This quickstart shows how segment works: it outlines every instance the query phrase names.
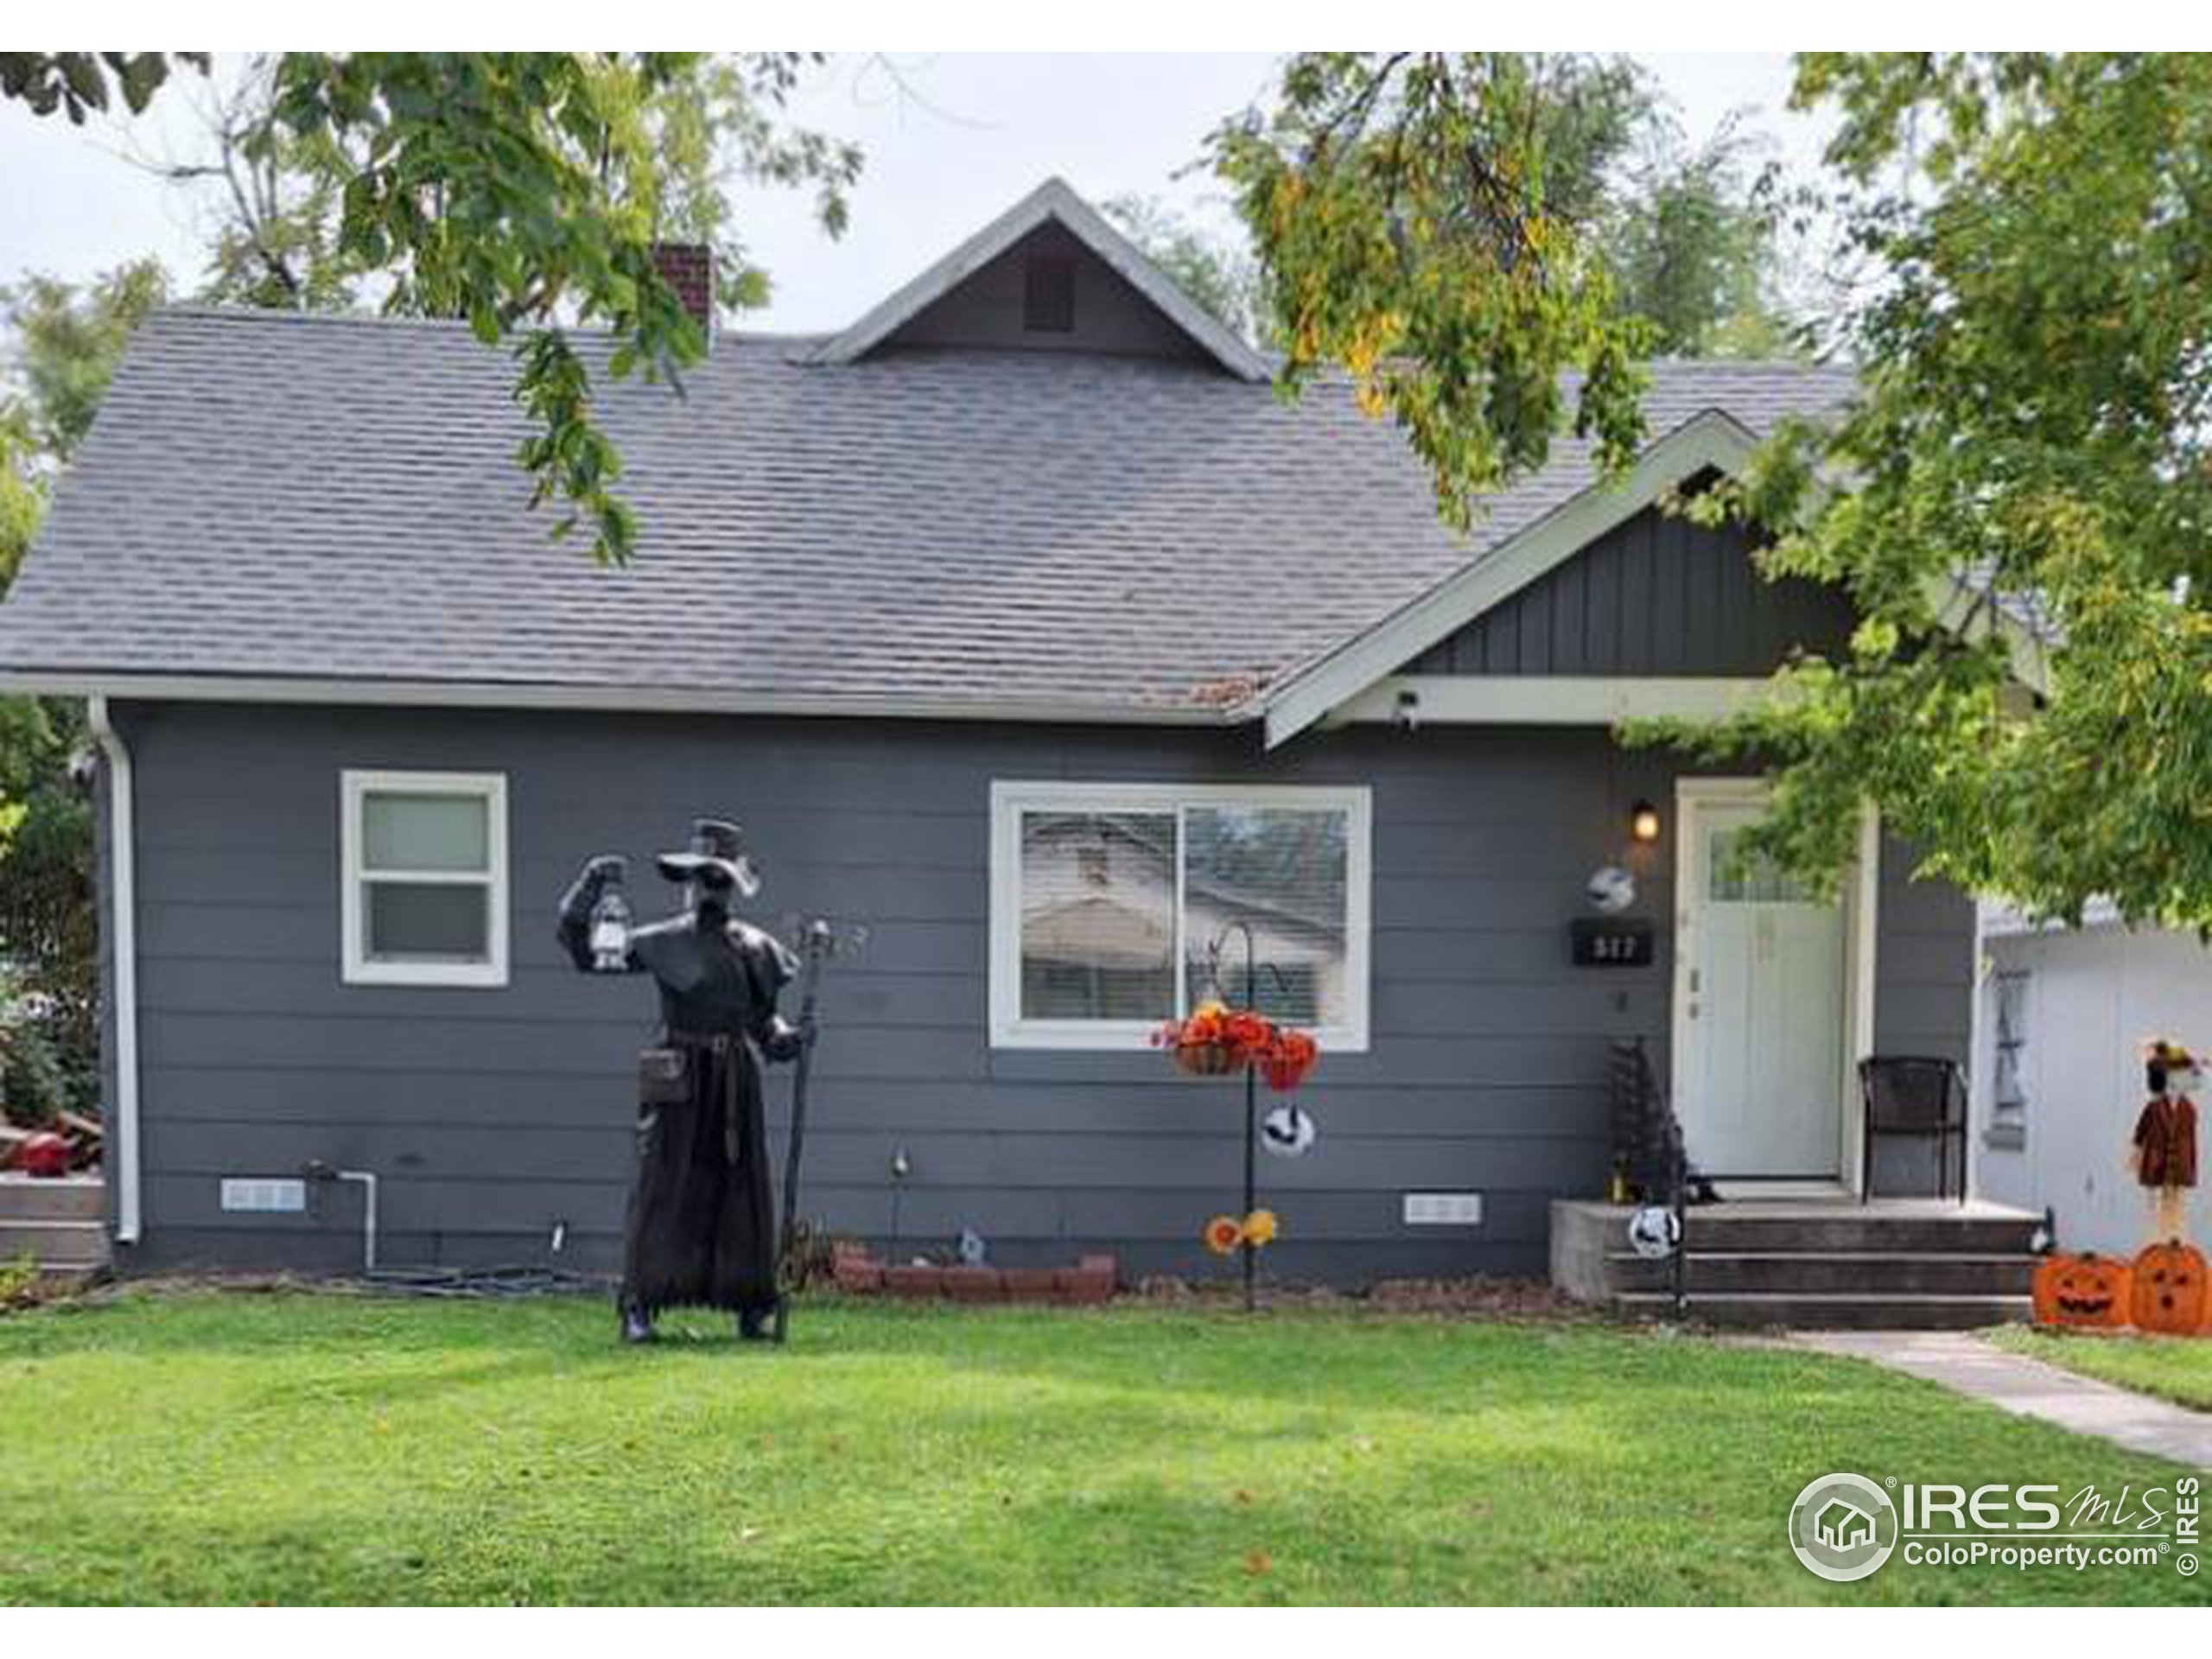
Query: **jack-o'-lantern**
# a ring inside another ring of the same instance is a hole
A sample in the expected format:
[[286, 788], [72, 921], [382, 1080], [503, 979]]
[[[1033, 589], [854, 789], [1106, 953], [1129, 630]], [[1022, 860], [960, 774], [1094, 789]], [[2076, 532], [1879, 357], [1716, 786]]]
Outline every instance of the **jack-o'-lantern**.
[[2033, 1314], [2038, 1324], [2081, 1328], [2120, 1329], [2129, 1324], [2131, 1268], [2126, 1261], [2101, 1257], [2093, 1253], [2052, 1254], [2039, 1266], [2033, 1281]]
[[2133, 1270], [2132, 1312], [2133, 1324], [2142, 1331], [2173, 1334], [2193, 1334], [2204, 1329], [2207, 1323], [2207, 1261], [2202, 1252], [2177, 1238], [2148, 1246], [2136, 1256]]

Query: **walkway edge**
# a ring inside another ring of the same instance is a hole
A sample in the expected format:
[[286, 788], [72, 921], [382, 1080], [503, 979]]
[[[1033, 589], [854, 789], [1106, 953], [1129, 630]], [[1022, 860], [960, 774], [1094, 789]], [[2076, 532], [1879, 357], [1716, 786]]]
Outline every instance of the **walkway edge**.
[[2132, 1450], [2201, 1470], [2212, 1469], [2212, 1415], [2070, 1372], [2037, 1359], [2000, 1350], [1974, 1333], [1938, 1332], [1797, 1332], [1783, 1339], [1788, 1346], [1866, 1361], [1936, 1383], [1967, 1397], [1981, 1400], [2015, 1415], [2034, 1418]]

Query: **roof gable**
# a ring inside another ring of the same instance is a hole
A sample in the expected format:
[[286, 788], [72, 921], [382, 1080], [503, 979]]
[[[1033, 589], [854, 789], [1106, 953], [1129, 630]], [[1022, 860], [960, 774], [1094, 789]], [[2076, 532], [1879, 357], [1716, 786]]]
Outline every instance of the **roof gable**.
[[1434, 587], [1280, 682], [1264, 699], [1268, 745], [1278, 746], [1321, 720], [1335, 709], [1552, 571], [1680, 484], [1707, 470], [1734, 472], [1747, 460], [1758, 439], [1736, 419], [1715, 408], [1692, 416], [1648, 447], [1622, 479], [1594, 481]]
[[990, 300], [1011, 320], [1006, 342], [1100, 349], [1096, 340], [1020, 335], [1020, 253], [1040, 250], [1074, 261], [1079, 283], [1086, 271], [1112, 282], [1128, 302], [1115, 308], [1105, 349], [1143, 349], [1139, 341], [1176, 342], [1244, 381], [1265, 381], [1270, 370], [1260, 354], [1198, 304], [1142, 252], [1061, 180], [1052, 178], [811, 353], [811, 360], [826, 364], [849, 364], [899, 339], [922, 343], [975, 343], [971, 327], [958, 317], [962, 301]]

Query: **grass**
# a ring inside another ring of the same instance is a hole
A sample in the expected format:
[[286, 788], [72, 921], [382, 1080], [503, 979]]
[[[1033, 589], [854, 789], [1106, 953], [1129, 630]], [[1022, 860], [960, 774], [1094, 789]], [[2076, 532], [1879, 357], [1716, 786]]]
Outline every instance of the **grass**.
[[737, 1345], [703, 1317], [667, 1322], [677, 1338], [642, 1352], [619, 1349], [605, 1306], [564, 1300], [496, 1305], [203, 1293], [134, 1297], [0, 1319], [0, 1602], [1641, 1603], [2197, 1602], [2212, 1599], [2212, 1583], [2149, 1568], [1971, 1572], [1891, 1563], [1863, 1584], [1831, 1586], [1804, 1572], [1784, 1543], [1787, 1510], [1804, 1483], [1833, 1469], [1926, 1481], [2170, 1485], [2175, 1468], [2012, 1418], [1872, 1367], [1793, 1351], [1578, 1325], [1513, 1325], [1362, 1315], [1120, 1308], [1102, 1313], [807, 1305], [785, 1351]]
[[2006, 1349], [2087, 1376], [2200, 1410], [2212, 1411], [2212, 1336], [2177, 1337], [2116, 1333], [2076, 1332], [2022, 1326], [2008, 1328], [1993, 1338]]

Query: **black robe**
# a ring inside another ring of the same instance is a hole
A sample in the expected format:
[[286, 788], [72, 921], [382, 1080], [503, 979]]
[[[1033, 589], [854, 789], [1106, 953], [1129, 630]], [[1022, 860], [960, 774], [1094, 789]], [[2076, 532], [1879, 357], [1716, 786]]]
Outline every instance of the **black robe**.
[[[775, 1306], [778, 1233], [761, 1087], [764, 1054], [782, 1060], [796, 1051], [797, 1033], [776, 1014], [777, 995], [795, 974], [796, 959], [772, 936], [715, 912], [693, 912], [632, 931], [625, 970], [652, 974], [660, 992], [664, 1025], [661, 1044], [641, 1053], [635, 1171], [627, 1211], [621, 1300], [647, 1311], [689, 1304], [760, 1314]], [[562, 938], [582, 967], [590, 963], [588, 902], [563, 905]]]

